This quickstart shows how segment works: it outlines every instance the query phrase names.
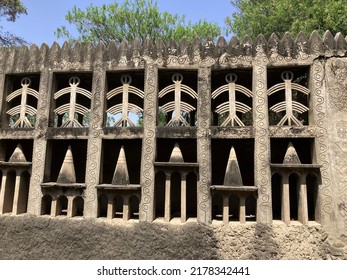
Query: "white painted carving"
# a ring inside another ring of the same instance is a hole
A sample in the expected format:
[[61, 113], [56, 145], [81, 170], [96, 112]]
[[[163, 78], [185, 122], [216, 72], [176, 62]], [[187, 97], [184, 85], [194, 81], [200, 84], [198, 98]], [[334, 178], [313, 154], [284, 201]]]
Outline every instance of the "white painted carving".
[[227, 101], [221, 104], [216, 107], [215, 112], [220, 115], [227, 113], [229, 113], [228, 117], [226, 118], [220, 126], [228, 126], [229, 124], [234, 127], [237, 123], [240, 126], [245, 126], [244, 124], [237, 115], [237, 112], [246, 113], [252, 109], [249, 106], [236, 100], [236, 92], [240, 92], [248, 97], [252, 97], [252, 92], [248, 89], [240, 85], [236, 84], [237, 78], [237, 74], [231, 73], [226, 75], [225, 79], [228, 84], [222, 86], [215, 90], [212, 94], [212, 98], [214, 99], [224, 92], [228, 92], [229, 96]]
[[78, 87], [80, 83], [80, 79], [75, 76], [69, 79], [70, 87], [63, 88], [54, 94], [54, 99], [57, 99], [62, 96], [70, 93], [70, 103], [67, 103], [55, 109], [54, 112], [59, 115], [63, 114], [68, 113], [68, 120], [64, 122], [61, 127], [74, 127], [75, 125], [78, 127], [83, 127], [83, 125], [78, 122], [75, 118], [75, 113], [79, 114], [84, 115], [88, 113], [89, 109], [82, 105], [76, 102], [77, 94], [78, 93], [83, 95], [90, 99], [92, 94], [88, 90]]
[[189, 113], [197, 109], [195, 107], [185, 102], [181, 101], [181, 94], [186, 93], [194, 99], [198, 99], [198, 94], [192, 89], [188, 86], [182, 84], [183, 78], [182, 74], [176, 73], [172, 77], [173, 84], [166, 87], [159, 92], [158, 97], [161, 98], [170, 92], [174, 92], [174, 101], [169, 102], [161, 106], [161, 110], [165, 113], [173, 112], [171, 120], [167, 124], [166, 126], [171, 126], [178, 125], [189, 126], [189, 124], [184, 118], [181, 114], [182, 111], [186, 113]]
[[282, 126], [287, 120], [289, 127], [293, 123], [298, 126], [303, 126], [302, 122], [296, 118], [293, 112], [294, 111], [301, 114], [309, 110], [309, 108], [302, 104], [296, 101], [293, 101], [292, 94], [292, 90], [295, 90], [304, 94], [309, 95], [310, 90], [301, 85], [292, 82], [294, 75], [291, 71], [284, 71], [281, 75], [284, 82], [279, 84], [275, 85], [268, 90], [268, 96], [269, 96], [278, 91], [285, 90], [285, 101], [280, 102], [272, 106], [270, 110], [277, 113], [284, 111], [286, 112], [284, 117], [280, 121], [277, 125]]
[[107, 100], [109, 100], [118, 94], [122, 94], [122, 104], [117, 104], [111, 107], [106, 112], [115, 115], [121, 113], [121, 118], [115, 122], [114, 127], [122, 126], [126, 127], [128, 123], [131, 126], [135, 126], [129, 117], [129, 111], [137, 115], [143, 112], [143, 109], [135, 104], [129, 103], [129, 92], [138, 96], [142, 99], [144, 98], [144, 92], [137, 88], [130, 85], [132, 81], [131, 77], [128, 75], [122, 75], [121, 80], [123, 86], [115, 88], [107, 93], [106, 96]]
[[9, 102], [11, 101], [18, 96], [21, 95], [21, 101], [20, 105], [14, 107], [8, 110], [7, 113], [8, 114], [12, 116], [19, 114], [19, 118], [12, 126], [12, 128], [20, 127], [22, 128], [27, 127], [32, 128], [32, 126], [26, 115], [35, 116], [37, 112], [37, 109], [27, 104], [27, 96], [28, 94], [34, 96], [37, 100], [38, 98], [38, 92], [35, 90], [29, 87], [31, 83], [31, 79], [26, 77], [21, 80], [21, 84], [22, 88], [18, 89], [7, 96], [6, 101]]

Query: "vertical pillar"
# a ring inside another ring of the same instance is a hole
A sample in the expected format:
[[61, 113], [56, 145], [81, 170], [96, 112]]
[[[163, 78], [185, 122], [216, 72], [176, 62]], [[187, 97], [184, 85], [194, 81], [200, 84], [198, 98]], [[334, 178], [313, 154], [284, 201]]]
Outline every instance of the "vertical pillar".
[[61, 205], [58, 204], [58, 197], [55, 197], [52, 201], [52, 208], [51, 215], [52, 217], [56, 217], [59, 211], [60, 213], [61, 211]]
[[[6, 97], [5, 86], [5, 79], [6, 75], [4, 73], [0, 73], [0, 104], [2, 104], [0, 107], [0, 123], [1, 127], [6, 127], [9, 125], [5, 123], [6, 121], [6, 114], [4, 114], [5, 106], [6, 106], [6, 102], [4, 102]], [[1, 50], [4, 51], [4, 50], [5, 49]]]
[[211, 165], [211, 138], [210, 134], [211, 118], [211, 68], [200, 68], [198, 72], [198, 85], [197, 118], [198, 127], [197, 128], [197, 158], [199, 165], [199, 179], [197, 183], [197, 219], [199, 223], [210, 224], [212, 219], [212, 198], [210, 189], [211, 183], [211, 174], [212, 170]]
[[108, 199], [107, 212], [107, 219], [113, 219], [114, 217], [115, 208], [114, 201], [114, 197], [112, 195], [108, 195]]
[[307, 188], [306, 179], [307, 173], [302, 173], [300, 179], [300, 183], [298, 193], [299, 193], [298, 200], [298, 219], [302, 224], [306, 225], [308, 222], [308, 211], [307, 192]]
[[67, 212], [67, 216], [68, 218], [72, 218], [74, 214], [73, 211], [74, 210], [73, 207], [74, 209], [73, 205], [73, 201], [74, 197], [73, 196], [69, 196], [67, 197], [68, 201]]
[[145, 69], [144, 108], [144, 127], [142, 143], [141, 174], [140, 178], [141, 192], [141, 201], [139, 211], [139, 217], [140, 221], [145, 221], [150, 222], [154, 220], [155, 212], [154, 186], [155, 182], [154, 162], [156, 153], [156, 130], [157, 108], [158, 77], [158, 69], [152, 64], [148, 64]]
[[18, 206], [20, 190], [21, 178], [20, 174], [17, 169], [16, 173], [15, 186], [14, 192], [13, 203], [12, 213], [13, 215], [17, 215], [18, 213]]
[[246, 221], [246, 199], [245, 195], [240, 195], [239, 200], [240, 198], [240, 208], [239, 213], [240, 213], [239, 215], [240, 223], [245, 223]]
[[166, 173], [165, 190], [165, 211], [164, 218], [165, 222], [170, 222], [171, 218], [171, 177], [169, 173]]
[[186, 185], [186, 178], [187, 174], [186, 173], [182, 173], [181, 176], [181, 223], [185, 223], [187, 219], [186, 199], [186, 192], [187, 194]]
[[[314, 158], [314, 162], [323, 165], [320, 169], [321, 173], [321, 184], [319, 187], [318, 207], [319, 216], [318, 221], [324, 226], [329, 226], [331, 229], [334, 216], [332, 202], [332, 183], [331, 185], [332, 177], [331, 175], [334, 164], [330, 162], [328, 151], [329, 141], [328, 137], [329, 133], [327, 128], [330, 126], [333, 127], [329, 121], [327, 109], [328, 97], [326, 91], [326, 85], [325, 83], [327, 76], [324, 70], [324, 62], [315, 59], [310, 71], [310, 107], [309, 122], [310, 126], [315, 126], [317, 135], [315, 141]], [[330, 111], [336, 112], [336, 110], [334, 109]], [[327, 67], [327, 69], [331, 68], [331, 66]], [[333, 83], [334, 87], [337, 83]], [[336, 121], [334, 118], [334, 124]]]
[[267, 59], [264, 53], [261, 51], [263, 46], [261, 42], [257, 42], [257, 47], [260, 51], [256, 55], [255, 63], [253, 67], [253, 121], [255, 142], [254, 153], [254, 175], [255, 185], [258, 189], [257, 210], [257, 222], [267, 224], [273, 223], [272, 222], [271, 183], [270, 158], [270, 142], [268, 126], [269, 127], [268, 107], [267, 86], [267, 74], [266, 63]]
[[124, 221], [128, 221], [130, 219], [131, 211], [130, 199], [129, 195], [124, 195], [123, 198], [123, 219]]
[[227, 194], [223, 194], [223, 223], [226, 225], [230, 224], [229, 223], [229, 195]]
[[7, 175], [7, 170], [5, 169], [3, 170], [1, 186], [0, 197], [0, 215], [3, 214], [4, 214], [5, 196], [6, 187]]
[[35, 137], [33, 146], [32, 167], [28, 199], [28, 214], [40, 215], [41, 209], [42, 197], [41, 184], [44, 179], [47, 142], [45, 135], [49, 124], [49, 115], [51, 107], [51, 103], [50, 99], [52, 95], [53, 72], [47, 67], [41, 71], [39, 90], [39, 94], [35, 130]]
[[[346, 166], [347, 158], [347, 110], [345, 80], [344, 74], [347, 68], [347, 58], [332, 57], [323, 63], [314, 63], [314, 71], [318, 72], [314, 79], [315, 98], [317, 111], [316, 116], [316, 127], [319, 136], [316, 140], [317, 162], [323, 166], [320, 168], [322, 183], [319, 190], [319, 198], [321, 213], [321, 223], [328, 231], [333, 231], [336, 237], [338, 233], [346, 234], [347, 230], [347, 189], [346, 178], [347, 170]], [[322, 82], [319, 88], [318, 81]]]
[[281, 217], [283, 222], [287, 224], [291, 223], [290, 222], [290, 203], [289, 184], [289, 176], [287, 173], [283, 175], [282, 180], [282, 193], [281, 212]]
[[104, 107], [105, 99], [104, 95], [106, 82], [106, 72], [104, 69], [104, 63], [103, 59], [104, 51], [104, 44], [99, 44], [96, 50], [96, 57], [94, 67], [92, 86], [91, 116], [89, 127], [89, 132], [87, 152], [86, 180], [85, 201], [84, 217], [97, 217], [97, 206], [98, 202], [96, 185], [99, 184], [101, 166], [101, 156], [102, 142], [101, 135], [104, 116]]

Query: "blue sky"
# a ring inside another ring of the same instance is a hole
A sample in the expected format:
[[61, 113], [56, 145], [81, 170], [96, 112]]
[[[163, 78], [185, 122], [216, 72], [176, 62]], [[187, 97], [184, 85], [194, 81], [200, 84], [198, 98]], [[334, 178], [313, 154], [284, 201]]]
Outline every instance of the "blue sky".
[[[43, 0], [21, 0], [28, 10], [28, 15], [22, 15], [15, 23], [10, 23], [2, 19], [0, 23], [4, 29], [22, 37], [28, 42], [40, 45], [44, 42], [50, 45], [55, 41], [62, 45], [64, 39], [57, 39], [54, 34], [55, 29], [63, 25], [67, 25], [64, 17], [68, 11], [72, 9], [75, 5], [83, 9], [91, 4], [96, 5], [106, 4], [114, 2], [114, 0], [57, 0], [53, 1]], [[181, 15], [186, 15], [187, 20], [191, 20], [193, 23], [201, 19], [206, 19], [207, 21], [216, 23], [224, 27], [224, 19], [232, 14], [234, 7], [230, 4], [230, 0], [158, 0], [158, 5], [160, 10]], [[123, 0], [118, 0], [118, 2], [123, 2]]]

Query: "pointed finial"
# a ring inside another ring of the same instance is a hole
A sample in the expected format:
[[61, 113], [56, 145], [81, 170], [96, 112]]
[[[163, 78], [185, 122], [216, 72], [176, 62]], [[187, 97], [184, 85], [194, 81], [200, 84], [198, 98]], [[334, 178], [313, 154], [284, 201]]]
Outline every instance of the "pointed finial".
[[125, 153], [123, 145], [120, 150], [114, 174], [112, 181], [112, 185], [129, 185], [130, 183], [127, 165]]
[[70, 184], [76, 183], [76, 178], [74, 165], [72, 152], [71, 150], [71, 146], [69, 146], [66, 153], [65, 157], [58, 176], [57, 182], [60, 183], [68, 183], [66, 184], [72, 183]]
[[224, 180], [224, 185], [227, 186], [243, 186], [242, 178], [237, 158], [234, 147], [231, 147], [229, 155], [229, 157], [226, 169]]
[[182, 163], [184, 162], [183, 156], [182, 154], [179, 146], [177, 142], [176, 144], [175, 144], [170, 157], [169, 162]]
[[22, 147], [19, 143], [11, 156], [9, 160], [9, 162], [16, 162], [14, 163], [23, 162], [27, 162], [27, 161], [23, 152]]
[[292, 143], [290, 142], [287, 149], [284, 159], [283, 163], [286, 164], [301, 164], [300, 160], [296, 151]]

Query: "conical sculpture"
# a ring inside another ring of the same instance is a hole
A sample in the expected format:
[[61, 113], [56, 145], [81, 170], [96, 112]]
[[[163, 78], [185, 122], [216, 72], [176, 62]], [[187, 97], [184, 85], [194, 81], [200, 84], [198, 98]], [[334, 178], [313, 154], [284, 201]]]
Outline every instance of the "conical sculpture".
[[243, 186], [243, 184], [240, 170], [234, 147], [231, 147], [231, 148], [225, 174], [224, 181], [224, 185], [227, 186]]
[[22, 147], [19, 143], [11, 156], [8, 162], [17, 163], [27, 162], [26, 158], [23, 152]]
[[170, 157], [169, 162], [176, 163], [183, 163], [184, 161], [183, 156], [182, 154], [179, 146], [177, 142], [176, 144], [175, 144]]
[[300, 160], [296, 151], [292, 143], [290, 142], [287, 149], [284, 159], [283, 164], [301, 164]]
[[71, 146], [69, 146], [66, 153], [65, 157], [58, 176], [57, 182], [60, 183], [67, 184], [71, 184], [76, 183], [76, 177], [74, 165], [72, 152], [71, 150]]
[[122, 146], [120, 150], [116, 166], [113, 177], [112, 181], [112, 185], [129, 185], [130, 183], [127, 165], [125, 153], [123, 146]]

